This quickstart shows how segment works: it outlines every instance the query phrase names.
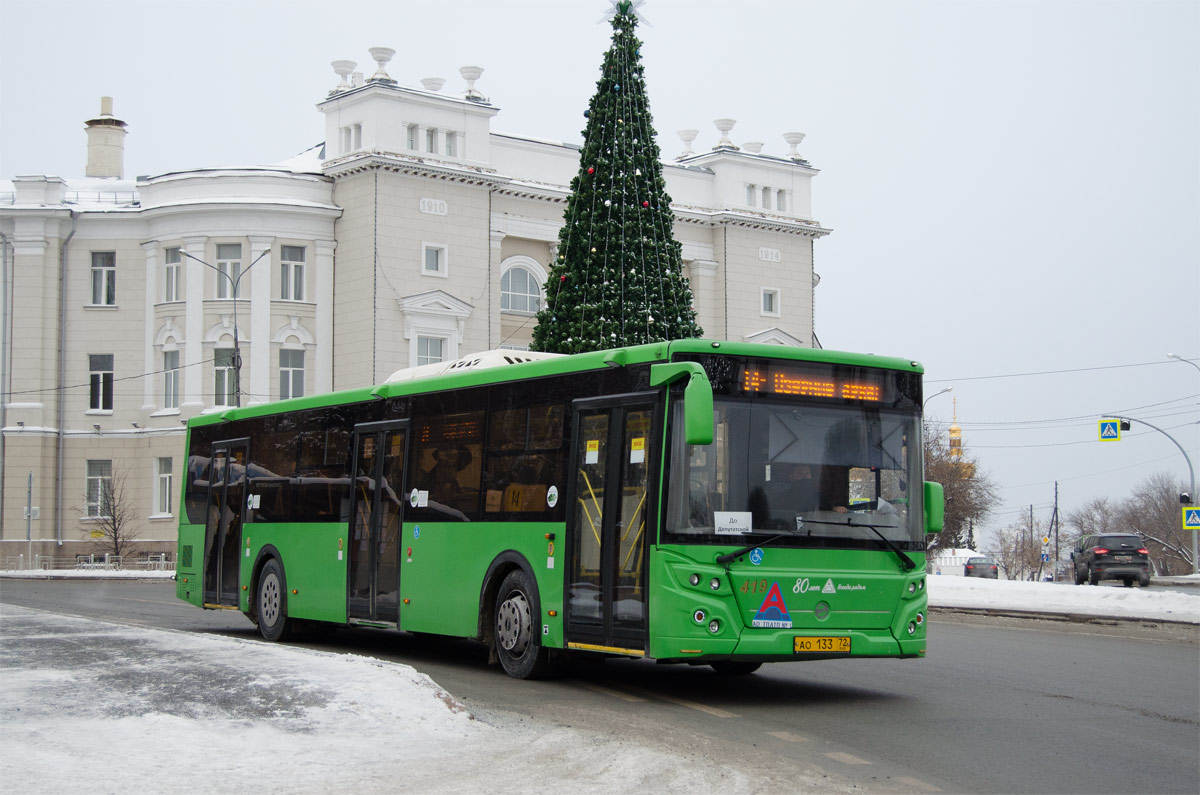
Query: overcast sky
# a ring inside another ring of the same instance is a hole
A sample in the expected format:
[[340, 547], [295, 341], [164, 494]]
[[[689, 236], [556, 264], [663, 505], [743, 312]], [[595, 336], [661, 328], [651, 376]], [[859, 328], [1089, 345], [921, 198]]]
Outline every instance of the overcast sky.
[[[737, 118], [733, 141], [765, 141], [764, 154], [785, 154], [782, 132], [806, 132], [800, 151], [821, 172], [813, 186], [813, 216], [834, 233], [816, 242], [816, 333], [825, 347], [915, 358], [927, 367], [927, 396], [951, 385], [954, 392], [930, 399], [928, 411], [949, 422], [955, 397], [966, 446], [1000, 488], [1002, 506], [987, 526], [997, 528], [1029, 512], [1048, 520], [1056, 479], [1065, 512], [1098, 495], [1119, 499], [1155, 471], [1187, 481], [1185, 458], [1165, 436], [1138, 424], [1118, 443], [1097, 442], [1097, 420], [1104, 411], [1144, 418], [1175, 436], [1200, 468], [1200, 369], [1165, 357], [1171, 351], [1200, 363], [1200, 9], [1196, 0], [1113, 2], [935, 2], [819, 0], [652, 0], [640, 9], [650, 24], [639, 27], [652, 111], [664, 156], [683, 151], [675, 130], [698, 127], [697, 151], [717, 143], [713, 118]], [[485, 68], [477, 86], [500, 110], [492, 130], [577, 143], [612, 28], [601, 23], [607, 0], [239, 2], [0, 0], [0, 179], [22, 174], [83, 175], [86, 145], [82, 122], [98, 113], [100, 95], [113, 95], [116, 115], [127, 122], [126, 177], [191, 167], [276, 163], [323, 139], [323, 118], [314, 107], [337, 82], [329, 61], [350, 58], [370, 77], [373, 45], [397, 49], [388, 72], [405, 86], [434, 75], [447, 78], [446, 91], [462, 91], [461, 65]]]

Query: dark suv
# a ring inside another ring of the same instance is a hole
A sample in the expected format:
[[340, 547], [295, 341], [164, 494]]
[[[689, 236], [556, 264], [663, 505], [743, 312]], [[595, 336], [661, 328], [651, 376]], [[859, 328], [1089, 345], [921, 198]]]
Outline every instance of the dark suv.
[[1142, 588], [1150, 584], [1150, 569], [1147, 550], [1139, 536], [1131, 534], [1086, 535], [1079, 539], [1071, 555], [1075, 571], [1075, 584], [1089, 583], [1095, 585], [1106, 579], [1120, 579], [1126, 587], [1132, 587], [1135, 579]]
[[964, 577], [974, 577], [998, 579], [998, 568], [996, 562], [991, 557], [972, 557], [967, 560], [964, 566]]

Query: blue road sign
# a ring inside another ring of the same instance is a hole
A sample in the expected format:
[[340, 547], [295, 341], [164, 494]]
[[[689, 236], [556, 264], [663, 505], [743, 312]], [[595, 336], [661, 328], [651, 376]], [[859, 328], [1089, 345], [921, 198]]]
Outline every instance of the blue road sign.
[[1120, 421], [1116, 419], [1099, 420], [1099, 441], [1116, 441], [1120, 440]]
[[1182, 509], [1182, 527], [1186, 530], [1200, 530], [1200, 508], [1193, 506], [1189, 506]]

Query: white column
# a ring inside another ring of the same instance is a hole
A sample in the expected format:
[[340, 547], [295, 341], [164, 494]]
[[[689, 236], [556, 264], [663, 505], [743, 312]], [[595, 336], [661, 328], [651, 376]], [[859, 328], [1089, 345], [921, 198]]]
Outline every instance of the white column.
[[[205, 357], [203, 343], [204, 331], [203, 327], [206, 274], [208, 268], [192, 259], [184, 257], [185, 285], [185, 312], [183, 358], [181, 365], [183, 376], [183, 399], [181, 403], [181, 413], [191, 409], [197, 413], [205, 408], [204, 393], [204, 383], [210, 383], [212, 369], [210, 365], [200, 365]], [[184, 237], [182, 249], [191, 255], [207, 263], [206, 236]]]
[[314, 273], [316, 295], [315, 331], [316, 343], [315, 356], [314, 393], [333, 391], [333, 359], [334, 341], [333, 308], [334, 281], [333, 277], [336, 242], [332, 240], [315, 240], [314, 245], [315, 252]]
[[[274, 240], [273, 236], [249, 236], [251, 263], [265, 251], [269, 251], [253, 267], [253, 272], [249, 274], [251, 284], [249, 329], [250, 333], [250, 371], [249, 388], [243, 387], [243, 405], [268, 402], [275, 397], [272, 390], [273, 372], [271, 357], [271, 321], [273, 258], [270, 249]], [[242, 340], [244, 362], [246, 358], [245, 340]]]
[[[154, 340], [156, 331], [155, 324], [155, 303], [160, 289], [159, 280], [158, 241], [152, 241], [141, 244], [145, 255], [145, 304], [144, 327], [144, 373], [153, 373], [161, 369], [162, 365], [161, 357], [155, 355]], [[153, 411], [157, 406], [156, 395], [157, 387], [161, 382], [161, 376], [146, 375], [143, 379], [144, 394], [142, 411]]]
[[507, 233], [493, 229], [490, 233], [490, 248], [488, 268], [488, 287], [486, 304], [488, 320], [488, 327], [487, 350], [494, 350], [499, 348], [502, 336], [499, 294], [500, 290], [501, 265], [503, 261], [502, 245]]

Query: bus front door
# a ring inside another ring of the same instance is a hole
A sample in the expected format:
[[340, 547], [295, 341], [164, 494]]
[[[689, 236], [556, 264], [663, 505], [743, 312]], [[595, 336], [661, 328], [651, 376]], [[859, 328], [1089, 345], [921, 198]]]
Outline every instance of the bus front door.
[[574, 454], [575, 472], [574, 495], [569, 533], [570, 562], [567, 577], [566, 639], [569, 648], [644, 654], [646, 649], [646, 558], [649, 537], [652, 533], [653, 500], [649, 486], [654, 480], [654, 404], [641, 395], [617, 402], [578, 401], [575, 405]]
[[205, 541], [204, 586], [204, 603], [212, 607], [239, 607], [239, 572], [243, 517], [245, 513], [246, 479], [249, 439], [213, 443]]
[[352, 619], [398, 623], [399, 562], [407, 431], [407, 424], [390, 423], [358, 426], [355, 430], [355, 474], [353, 503], [351, 517], [348, 570], [348, 616]]

